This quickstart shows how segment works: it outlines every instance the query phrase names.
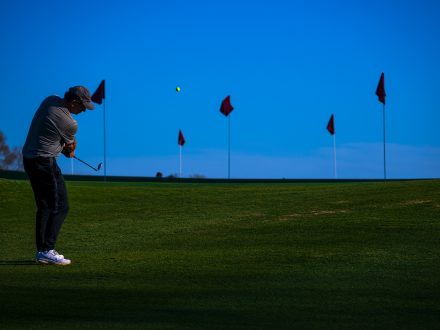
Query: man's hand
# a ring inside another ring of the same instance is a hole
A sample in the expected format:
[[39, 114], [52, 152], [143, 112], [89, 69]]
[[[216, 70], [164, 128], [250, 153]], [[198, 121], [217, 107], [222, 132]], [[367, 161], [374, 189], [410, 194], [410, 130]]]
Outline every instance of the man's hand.
[[73, 158], [75, 154], [76, 144], [76, 138], [73, 143], [69, 144], [65, 144], [63, 148], [62, 153], [64, 155], [68, 158]]

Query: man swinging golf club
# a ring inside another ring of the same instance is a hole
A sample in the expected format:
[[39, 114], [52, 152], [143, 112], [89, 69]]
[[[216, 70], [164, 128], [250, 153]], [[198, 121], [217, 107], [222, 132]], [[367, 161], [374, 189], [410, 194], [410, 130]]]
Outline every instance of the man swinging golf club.
[[82, 86], [76, 86], [71, 88], [64, 94], [64, 98], [56, 96], [48, 96], [41, 104], [34, 116], [22, 151], [24, 167], [31, 183], [37, 208], [36, 219], [36, 262], [44, 264], [69, 265], [72, 261], [55, 251], [56, 241], [62, 225], [67, 215], [69, 208], [66, 186], [60, 169], [57, 164], [56, 158], [61, 153], [70, 158], [74, 157], [76, 145], [75, 135], [78, 127], [77, 123], [70, 114], [78, 115], [87, 109], [92, 110], [94, 109], [89, 90]]

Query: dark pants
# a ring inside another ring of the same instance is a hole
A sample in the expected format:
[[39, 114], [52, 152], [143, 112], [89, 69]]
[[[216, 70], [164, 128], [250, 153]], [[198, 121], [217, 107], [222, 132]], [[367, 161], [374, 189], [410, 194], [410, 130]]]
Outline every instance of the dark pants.
[[36, 220], [36, 241], [37, 251], [45, 251], [54, 249], [60, 229], [67, 215], [69, 207], [66, 187], [64, 181], [61, 171], [58, 166], [55, 158], [36, 157], [38, 158], [24, 158], [24, 168], [30, 180], [34, 194], [37, 207]]

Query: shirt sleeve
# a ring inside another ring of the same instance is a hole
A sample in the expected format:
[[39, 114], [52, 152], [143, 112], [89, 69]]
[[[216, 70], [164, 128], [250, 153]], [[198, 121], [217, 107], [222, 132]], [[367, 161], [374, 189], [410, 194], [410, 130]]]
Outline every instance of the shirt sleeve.
[[60, 144], [70, 144], [74, 142], [76, 131], [77, 133], [78, 126], [77, 122], [72, 118], [70, 114], [66, 112], [67, 110], [62, 108], [58, 108], [56, 112], [55, 121], [55, 126], [56, 126], [61, 138]]
[[72, 122], [67, 125], [66, 126], [64, 133], [65, 134], [61, 133], [64, 140], [66, 144], [70, 144], [74, 142], [75, 136], [78, 127], [76, 121], [72, 119]]

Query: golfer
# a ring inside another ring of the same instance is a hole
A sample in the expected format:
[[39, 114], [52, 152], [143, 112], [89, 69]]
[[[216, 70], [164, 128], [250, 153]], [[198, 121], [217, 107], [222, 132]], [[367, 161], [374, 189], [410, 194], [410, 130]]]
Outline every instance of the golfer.
[[88, 109], [93, 110], [94, 106], [91, 99], [89, 90], [82, 86], [76, 86], [71, 88], [64, 94], [64, 98], [56, 96], [50, 96], [45, 99], [37, 110], [32, 120], [25, 144], [22, 151], [24, 168], [30, 180], [34, 195], [37, 208], [36, 217], [36, 262], [44, 264], [69, 265], [72, 261], [59, 254], [55, 249], [58, 235], [69, 210], [67, 191], [61, 171], [55, 159], [62, 153], [70, 159], [74, 156], [76, 145], [75, 135], [77, 131], [77, 122], [72, 118], [72, 114], [78, 115]]

